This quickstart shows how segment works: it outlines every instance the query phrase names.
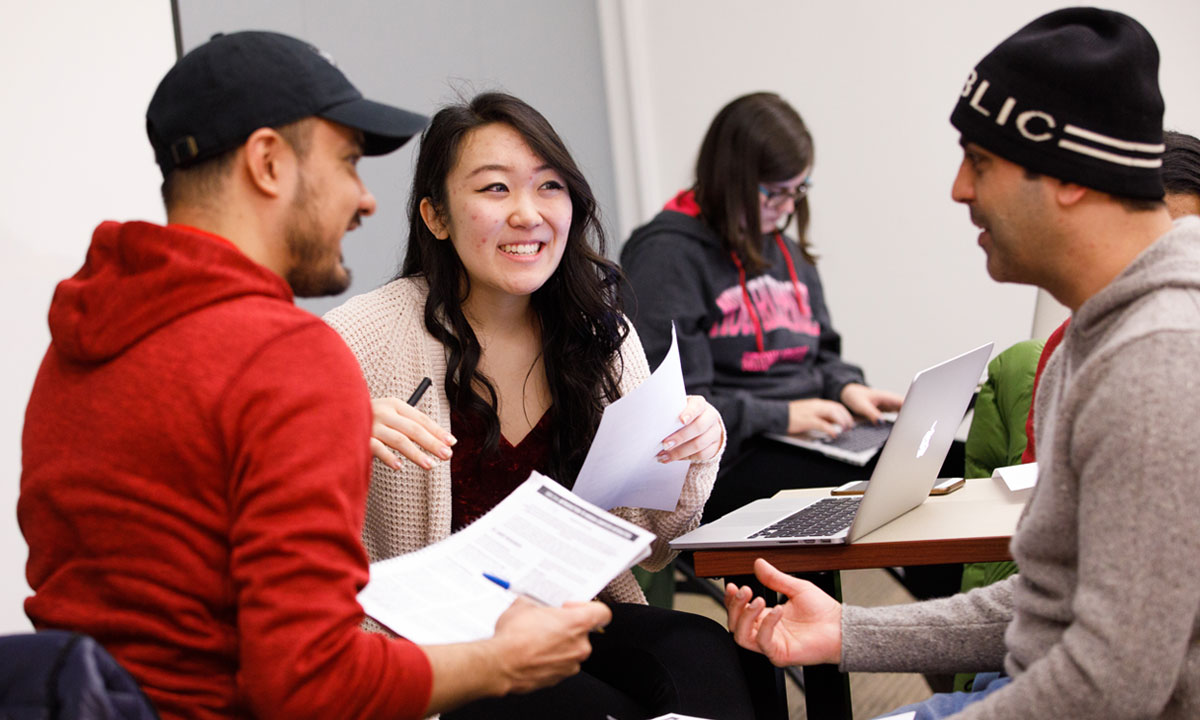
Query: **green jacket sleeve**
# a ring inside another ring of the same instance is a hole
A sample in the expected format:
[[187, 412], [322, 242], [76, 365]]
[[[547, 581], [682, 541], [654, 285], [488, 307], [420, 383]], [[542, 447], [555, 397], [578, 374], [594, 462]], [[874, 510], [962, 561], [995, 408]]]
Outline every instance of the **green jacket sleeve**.
[[1037, 363], [1043, 344], [1041, 340], [1029, 340], [1015, 344], [998, 355], [988, 364], [988, 376], [979, 394], [965, 446], [966, 478], [990, 477], [995, 468], [1019, 463], [1026, 443], [1025, 420], [1028, 415]]

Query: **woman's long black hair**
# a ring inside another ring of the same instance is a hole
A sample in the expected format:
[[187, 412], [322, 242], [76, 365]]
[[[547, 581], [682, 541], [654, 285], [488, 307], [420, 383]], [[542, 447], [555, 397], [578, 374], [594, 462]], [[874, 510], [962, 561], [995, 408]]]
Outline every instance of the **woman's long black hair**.
[[499, 446], [500, 428], [495, 387], [478, 369], [482, 347], [461, 308], [470, 291], [469, 280], [450, 240], [438, 240], [425, 224], [419, 208], [426, 197], [443, 219], [448, 219], [447, 178], [458, 159], [464, 139], [473, 130], [491, 124], [505, 124], [518, 132], [536, 155], [564, 178], [572, 204], [572, 218], [562, 261], [547, 282], [532, 294], [531, 305], [540, 323], [542, 354], [554, 414], [548, 474], [571, 488], [596, 431], [605, 403], [619, 398], [619, 348], [629, 331], [618, 300], [619, 268], [604, 257], [605, 240], [593, 192], [561, 139], [543, 116], [519, 98], [492, 91], [440, 109], [422, 135], [408, 206], [409, 240], [399, 277], [423, 276], [430, 289], [423, 316], [427, 330], [449, 350], [445, 387], [452, 409], [486, 430], [485, 449], [491, 453]]

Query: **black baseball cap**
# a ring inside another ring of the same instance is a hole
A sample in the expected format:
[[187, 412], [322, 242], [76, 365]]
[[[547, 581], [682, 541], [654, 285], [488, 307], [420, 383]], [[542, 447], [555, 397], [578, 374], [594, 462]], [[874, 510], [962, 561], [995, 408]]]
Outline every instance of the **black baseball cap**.
[[239, 146], [257, 128], [283, 125], [313, 115], [363, 132], [365, 155], [382, 155], [397, 149], [425, 127], [427, 117], [364, 98], [326, 54], [302, 40], [275, 32], [245, 31], [218, 35], [184, 55], [162, 79], [147, 109], [147, 133], [164, 177], [173, 169], [197, 163]]

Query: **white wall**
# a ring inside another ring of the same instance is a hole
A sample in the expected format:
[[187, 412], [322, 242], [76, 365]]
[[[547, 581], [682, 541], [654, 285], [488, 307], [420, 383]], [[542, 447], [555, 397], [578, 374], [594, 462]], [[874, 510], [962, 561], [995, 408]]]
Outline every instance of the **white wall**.
[[[46, 314], [55, 283], [80, 267], [93, 227], [103, 218], [163, 220], [158, 194], [159, 177], [144, 132], [144, 110], [160, 77], [175, 60], [170, 4], [164, 0], [45, 0], [39, 3], [7, 3], [0, 29], [0, 93], [6, 108], [0, 117], [0, 255], [7, 270], [0, 288], [0, 305], [9, 309], [3, 361], [3, 393], [0, 397], [0, 634], [28, 629], [21, 602], [30, 593], [23, 574], [27, 550], [18, 528], [15, 512], [20, 470], [20, 439], [24, 410], [38, 365], [49, 341]], [[65, 438], [76, 453], [89, 453], [88, 437]]]
[[[1036, 293], [1028, 287], [998, 285], [989, 279], [965, 208], [951, 202], [948, 192], [962, 154], [948, 118], [969, 69], [997, 43], [1038, 15], [1066, 4], [1063, 0], [1009, 0], [1005, 2], [828, 0], [622, 0], [602, 16], [605, 41], [609, 72], [624, 74], [609, 83], [613, 128], [632, 138], [616, 147], [627, 154], [616, 162], [622, 221], [644, 222], [678, 189], [690, 184], [696, 152], [712, 115], [737, 95], [758, 90], [778, 91], [798, 109], [814, 135], [816, 149], [811, 232], [835, 325], [843, 333], [845, 357], [864, 366], [871, 383], [902, 392], [917, 369], [991, 339], [999, 350], [1031, 334]], [[1192, 0], [1144, 0], [1105, 3], [1138, 18], [1156, 38], [1163, 58], [1161, 79], [1169, 126], [1200, 134], [1200, 96], [1195, 83], [1200, 74], [1200, 4]]]

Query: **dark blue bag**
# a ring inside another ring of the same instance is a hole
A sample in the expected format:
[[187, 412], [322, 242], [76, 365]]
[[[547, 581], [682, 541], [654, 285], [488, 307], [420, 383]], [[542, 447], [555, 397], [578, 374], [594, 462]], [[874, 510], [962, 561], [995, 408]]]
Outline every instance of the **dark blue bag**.
[[0, 720], [158, 720], [158, 715], [134, 679], [93, 639], [85, 635], [55, 630], [47, 630], [36, 633], [4, 636], [0, 637]]

